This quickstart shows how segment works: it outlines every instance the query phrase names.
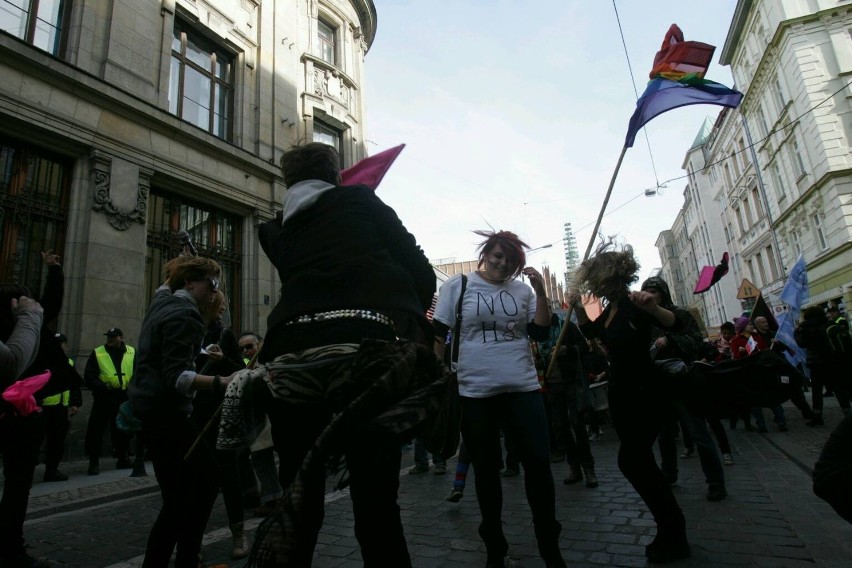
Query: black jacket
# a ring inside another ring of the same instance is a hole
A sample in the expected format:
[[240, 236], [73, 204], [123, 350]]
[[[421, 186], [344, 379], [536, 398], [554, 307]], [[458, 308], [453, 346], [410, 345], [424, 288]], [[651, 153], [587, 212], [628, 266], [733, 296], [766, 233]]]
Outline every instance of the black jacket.
[[158, 292], [148, 309], [142, 324], [135, 359], [135, 371], [128, 388], [128, 396], [132, 404], [134, 413], [141, 416], [153, 413], [161, 417], [188, 417], [192, 409], [192, 396], [176, 391], [175, 384], [182, 371], [195, 371], [195, 359], [200, 351], [205, 333], [205, 325], [197, 308], [190, 300], [173, 294], [168, 289]]
[[280, 300], [268, 318], [268, 339], [278, 325], [301, 315], [346, 308], [355, 308], [405, 312], [419, 319], [427, 327], [425, 316], [436, 288], [436, 278], [427, 258], [413, 236], [405, 228], [393, 209], [386, 205], [367, 186], [339, 186], [326, 192], [308, 209], [299, 213], [282, 226], [280, 219], [269, 221], [259, 228], [259, 240], [265, 252], [278, 271], [282, 283]]

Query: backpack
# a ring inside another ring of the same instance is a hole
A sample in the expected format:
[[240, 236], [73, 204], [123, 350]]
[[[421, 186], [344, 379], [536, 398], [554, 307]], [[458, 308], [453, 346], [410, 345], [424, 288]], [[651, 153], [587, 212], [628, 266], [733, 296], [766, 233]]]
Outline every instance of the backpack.
[[852, 357], [852, 336], [850, 336], [848, 323], [841, 318], [825, 327], [825, 331], [827, 338], [830, 352], [836, 356]]

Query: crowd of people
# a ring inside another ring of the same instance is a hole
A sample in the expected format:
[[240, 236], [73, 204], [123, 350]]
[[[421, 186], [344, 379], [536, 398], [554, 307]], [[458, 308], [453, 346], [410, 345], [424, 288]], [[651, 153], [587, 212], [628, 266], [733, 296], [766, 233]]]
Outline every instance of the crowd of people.
[[[135, 347], [125, 342], [123, 330], [111, 327], [90, 354], [82, 378], [66, 352], [67, 338], [55, 328], [63, 297], [61, 258], [49, 251], [42, 254], [48, 278], [38, 303], [26, 287], [0, 284], [0, 367], [3, 389], [50, 371], [35, 391], [38, 412], [1, 403], [0, 440], [5, 479], [0, 511], [0, 566], [50, 566], [26, 553], [22, 531], [28, 497], [43, 441], [46, 483], [69, 479], [59, 468], [69, 423], [82, 404], [81, 385], [88, 387], [92, 400], [85, 442], [89, 475], [100, 475], [104, 433], [109, 428], [116, 468], [147, 476], [143, 457], [151, 459], [163, 502], [148, 537], [143, 567], [195, 568], [203, 567], [202, 540], [216, 497], [221, 491], [233, 540], [232, 558], [249, 557], [249, 566], [310, 566], [322, 524], [327, 473], [344, 463], [364, 567], [411, 566], [398, 499], [403, 444], [415, 439], [413, 474], [429, 472], [429, 446], [420, 435], [431, 427], [450, 385], [457, 379], [461, 442], [449, 502], [462, 500], [469, 468], [473, 469], [486, 567], [504, 567], [510, 546], [503, 531], [503, 477], [522, 474], [539, 553], [547, 568], [564, 567], [552, 463], [567, 461], [566, 486], [584, 481], [589, 490], [599, 487], [591, 441], [599, 438], [603, 420], [611, 421], [619, 442], [618, 467], [653, 514], [657, 535], [644, 549], [649, 562], [666, 563], [691, 556], [685, 515], [671, 487], [678, 483], [677, 437], [683, 436], [683, 460], [697, 453], [706, 480], [708, 501], [723, 501], [728, 495], [724, 467], [735, 464], [721, 417], [766, 433], [762, 407], [735, 405], [735, 412], [709, 412], [694, 405], [688, 379], [696, 365], [721, 367], [763, 351], [785, 352], [767, 317], [743, 315], [721, 325], [719, 340], [707, 342], [693, 313], [673, 303], [667, 282], [654, 276], [632, 291], [639, 269], [631, 247], [605, 242], [575, 271], [564, 315], [554, 314], [540, 272], [526, 265], [527, 244], [511, 231], [482, 231], [477, 270], [452, 276], [441, 286], [431, 323], [425, 316], [436, 292], [436, 278], [427, 257], [393, 211], [368, 186], [341, 186], [338, 153], [330, 146], [314, 143], [291, 148], [281, 159], [287, 193], [279, 216], [259, 227], [260, 244], [280, 276], [282, 297], [269, 316], [265, 338], [249, 330], [238, 335], [224, 323], [229, 302], [220, 286], [222, 268], [212, 259], [186, 253], [165, 264], [165, 281], [147, 307]], [[789, 396], [811, 427], [823, 426], [823, 388], [832, 390], [847, 416], [852, 392], [845, 374], [851, 357], [833, 342], [848, 341], [848, 325], [837, 311], [806, 308], [794, 339], [806, 352], [813, 408], [798, 388]], [[852, 426], [849, 416], [832, 435], [815, 469], [815, 491], [852, 523], [848, 445]], [[266, 516], [251, 547], [244, 527], [246, 507]], [[582, 298], [591, 295], [605, 302], [603, 313], [590, 320]], [[598, 411], [592, 393], [602, 383], [608, 386], [608, 413]], [[771, 404], [778, 430], [788, 430], [782, 406]], [[435, 454], [431, 472], [446, 473], [446, 456]]]

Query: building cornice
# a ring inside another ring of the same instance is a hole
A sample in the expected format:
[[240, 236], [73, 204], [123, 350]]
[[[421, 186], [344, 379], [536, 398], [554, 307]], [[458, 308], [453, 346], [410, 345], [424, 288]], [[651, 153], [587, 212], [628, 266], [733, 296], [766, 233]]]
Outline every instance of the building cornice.
[[836, 170], [827, 172], [818, 180], [814, 183], [792, 203], [775, 220], [773, 224], [773, 229], [777, 228], [797, 212], [801, 210], [802, 205], [831, 180], [835, 178], [847, 178], [852, 177], [852, 168]]
[[366, 46], [365, 53], [369, 50], [375, 38], [377, 22], [377, 14], [373, 0], [350, 0], [351, 4], [357, 13], [361, 30], [362, 37]]
[[737, 47], [753, 4], [753, 0], [739, 0], [733, 16], [726, 40], [720, 55], [719, 63], [722, 65], [730, 65]]

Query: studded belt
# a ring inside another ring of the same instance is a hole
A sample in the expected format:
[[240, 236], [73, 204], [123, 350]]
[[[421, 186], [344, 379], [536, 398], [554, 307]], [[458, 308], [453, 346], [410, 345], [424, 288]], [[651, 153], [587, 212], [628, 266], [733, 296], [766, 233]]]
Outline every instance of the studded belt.
[[392, 327], [394, 326], [392, 319], [384, 314], [370, 310], [362, 309], [342, 309], [303, 315], [288, 321], [283, 325], [292, 325], [317, 322], [322, 322], [341, 319], [358, 319], [372, 321]]

